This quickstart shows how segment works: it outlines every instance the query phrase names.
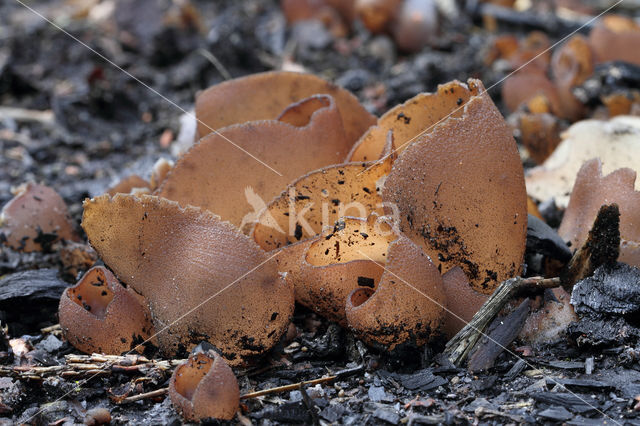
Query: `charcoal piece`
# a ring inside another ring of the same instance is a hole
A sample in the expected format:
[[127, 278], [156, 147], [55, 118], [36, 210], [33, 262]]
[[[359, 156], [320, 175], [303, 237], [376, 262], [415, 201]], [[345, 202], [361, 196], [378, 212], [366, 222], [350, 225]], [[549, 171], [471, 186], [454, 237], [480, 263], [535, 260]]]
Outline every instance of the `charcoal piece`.
[[489, 389], [493, 388], [497, 380], [497, 376], [493, 375], [478, 380], [474, 380], [471, 384], [472, 389], [477, 392], [485, 391]]
[[528, 254], [538, 253], [551, 258], [566, 262], [570, 260], [572, 255], [571, 251], [562, 238], [548, 225], [543, 221], [530, 214], [528, 216], [527, 230], [526, 249]]
[[559, 405], [565, 407], [571, 412], [579, 414], [598, 411], [597, 402], [589, 398], [580, 396], [572, 393], [552, 392], [534, 392], [529, 395], [538, 402], [554, 405]]
[[529, 313], [530, 303], [530, 299], [525, 299], [513, 312], [504, 317], [497, 317], [489, 327], [485, 336], [478, 343], [470, 356], [468, 365], [469, 371], [478, 371], [485, 370], [492, 367], [496, 359], [502, 352], [519, 334]]
[[515, 378], [526, 368], [527, 364], [525, 360], [523, 359], [519, 359], [504, 376], [504, 380], [507, 381], [513, 380]]
[[346, 410], [344, 406], [340, 404], [332, 404], [334, 405], [329, 405], [322, 410], [319, 414], [322, 418], [332, 423], [336, 422], [343, 417]]
[[395, 374], [391, 376], [400, 382], [407, 390], [414, 391], [429, 391], [447, 383], [446, 379], [442, 377], [434, 375], [431, 369], [423, 369], [411, 374]]
[[371, 386], [368, 391], [368, 395], [369, 399], [373, 402], [379, 402], [386, 401], [388, 402], [393, 400], [393, 397], [387, 394], [382, 386]]
[[484, 398], [477, 398], [465, 407], [464, 406], [463, 411], [471, 413], [475, 412], [475, 409], [482, 408], [493, 411], [499, 411], [499, 406], [495, 404], [490, 402]]
[[67, 288], [68, 284], [60, 279], [56, 269], [38, 269], [18, 272], [4, 276], [0, 281], [0, 318], [3, 324], [9, 324], [9, 335], [20, 335], [35, 331], [47, 325], [55, 323], [59, 300], [63, 291]]
[[555, 407], [550, 407], [538, 413], [538, 416], [546, 419], [560, 422], [568, 420], [574, 417], [573, 416], [572, 413], [565, 408], [561, 406], [553, 406]]
[[302, 401], [297, 401], [299, 402], [287, 403], [277, 407], [270, 407], [260, 412], [255, 414], [255, 417], [269, 419], [278, 422], [311, 424], [312, 420], [312, 416], [306, 406]]
[[566, 268], [562, 271], [561, 276], [565, 289], [571, 289], [575, 283], [594, 274], [595, 270], [601, 266], [613, 267], [618, 259], [620, 250], [620, 231], [619, 227], [620, 217], [619, 206], [616, 204], [601, 206], [586, 240], [573, 256]]
[[576, 342], [579, 347], [592, 347], [605, 348], [623, 345], [633, 345], [640, 337], [640, 329], [630, 324], [623, 317], [611, 318], [598, 318], [594, 319], [586, 317], [575, 323], [570, 324], [567, 330], [568, 335]]
[[547, 385], [551, 386], [555, 384], [561, 384], [566, 388], [571, 390], [586, 389], [592, 389], [599, 390], [612, 389], [614, 386], [606, 382], [600, 380], [590, 379], [567, 379], [557, 378], [555, 379], [547, 379]]
[[579, 281], [574, 287], [571, 298], [571, 302], [577, 314], [586, 315], [592, 315], [596, 317], [606, 314], [626, 315], [634, 313], [640, 310], [640, 269], [619, 262], [613, 268], [599, 267], [592, 276]]
[[583, 103], [592, 106], [600, 104], [601, 97], [616, 93], [626, 93], [634, 89], [640, 88], [640, 67], [636, 65], [620, 61], [614, 61], [597, 65], [592, 75], [579, 86], [573, 89], [574, 95]]
[[375, 418], [394, 425], [398, 424], [400, 420], [400, 416], [396, 413], [390, 410], [379, 408], [373, 413], [373, 417]]
[[536, 363], [544, 366], [548, 366], [553, 368], [567, 370], [580, 370], [584, 368], [584, 362], [574, 361], [552, 360], [553, 361], [536, 360]]

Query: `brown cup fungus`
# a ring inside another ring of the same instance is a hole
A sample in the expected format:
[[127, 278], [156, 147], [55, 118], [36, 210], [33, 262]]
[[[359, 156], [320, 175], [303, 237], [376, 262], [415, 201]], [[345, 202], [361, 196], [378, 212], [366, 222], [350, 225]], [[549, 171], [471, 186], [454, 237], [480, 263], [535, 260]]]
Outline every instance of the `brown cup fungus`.
[[342, 120], [348, 143], [351, 144], [359, 138], [365, 130], [375, 123], [375, 117], [366, 111], [354, 95], [342, 88], [313, 75], [281, 71], [255, 74], [217, 84], [202, 92], [196, 99], [196, 116], [198, 120], [198, 134], [203, 137], [215, 130], [234, 124], [250, 121], [275, 119], [283, 110], [291, 104], [317, 94], [326, 94], [334, 99]]
[[445, 335], [450, 339], [468, 323], [487, 300], [488, 296], [477, 292], [469, 286], [469, 281], [467, 277], [460, 267], [455, 267], [447, 271], [443, 276], [443, 288], [446, 296], [447, 304], [447, 311], [445, 315], [444, 326]]
[[176, 367], [169, 383], [169, 396], [176, 410], [181, 413], [186, 420], [196, 422], [206, 419], [231, 420], [235, 415], [239, 407], [239, 388], [237, 380], [233, 372], [222, 357], [213, 351], [209, 351], [205, 353], [199, 352], [190, 356], [186, 362]]
[[390, 24], [395, 17], [396, 13], [402, 2], [402, 0], [355, 0], [355, 13], [367, 29], [373, 33], [381, 33], [387, 31]]
[[59, 320], [65, 338], [76, 348], [87, 353], [103, 353], [117, 355], [134, 349], [142, 351], [143, 347], [137, 347], [154, 335], [149, 310], [132, 291], [124, 288], [113, 274], [106, 267], [98, 266], [89, 270], [75, 286], [69, 288], [62, 294], [59, 306]]
[[208, 209], [242, 229], [255, 221], [255, 214], [290, 182], [309, 171], [331, 164], [340, 163], [346, 155], [352, 144], [347, 140], [340, 113], [332, 97], [325, 95], [316, 95], [289, 106], [276, 119], [239, 124], [224, 128], [203, 138], [179, 159], [156, 194], [184, 205], [190, 204]]
[[280, 278], [275, 265], [263, 250], [236, 228], [208, 211], [190, 206], [183, 208], [176, 203], [165, 199], [146, 195], [139, 197], [119, 194], [114, 197], [102, 196], [84, 202], [83, 226], [92, 245], [117, 276], [138, 292], [148, 301], [155, 327], [158, 332], [158, 344], [164, 355], [172, 355], [189, 349], [204, 339], [217, 347], [231, 364], [237, 365], [272, 348], [286, 330], [293, 310], [293, 289]]
[[[328, 238], [322, 238], [307, 251], [306, 261], [316, 268], [326, 268], [326, 278], [340, 274], [345, 275], [353, 262], [369, 261], [380, 268], [380, 275], [372, 277], [372, 285], [360, 285], [347, 296], [345, 309], [348, 326], [360, 338], [369, 344], [380, 345], [388, 350], [393, 350], [397, 345], [411, 343], [419, 346], [428, 342], [430, 338], [440, 330], [444, 316], [444, 307], [446, 300], [439, 271], [426, 254], [415, 244], [401, 233], [383, 222], [375, 222], [376, 215], [363, 219], [344, 218], [345, 226]], [[362, 234], [363, 228], [370, 237], [366, 238]], [[336, 272], [329, 273], [334, 267]], [[349, 282], [355, 281], [355, 275]]]
[[633, 19], [619, 15], [606, 15], [599, 20], [589, 34], [589, 43], [594, 53], [596, 63], [600, 63], [617, 60], [629, 62], [640, 66], [640, 50], [637, 49], [640, 44], [640, 26]]
[[577, 175], [571, 196], [561, 224], [557, 233], [565, 240], [571, 242], [571, 248], [580, 248], [587, 239], [589, 232], [601, 206], [605, 204], [617, 203], [620, 213], [620, 235], [621, 239], [619, 261], [627, 263], [633, 266], [640, 267], [640, 191], [634, 190], [634, 183], [636, 179], [636, 171], [626, 168], [619, 169], [603, 177], [600, 159], [593, 159], [584, 164]]
[[438, 12], [435, 0], [403, 0], [397, 11], [393, 25], [392, 31], [395, 42], [399, 49], [406, 51], [418, 51], [427, 45], [436, 43], [438, 32]]
[[561, 117], [574, 121], [580, 118], [583, 114], [584, 106], [572, 93], [572, 89], [581, 84], [593, 74], [594, 65], [593, 54], [586, 38], [581, 35], [576, 35], [571, 38], [561, 47], [555, 50], [552, 57], [551, 66], [551, 72], [559, 94], [561, 111]]
[[306, 242], [290, 246], [297, 254], [286, 279], [294, 285], [298, 302], [329, 318], [353, 329], [358, 337], [369, 343], [381, 345], [391, 351], [398, 345], [409, 342], [419, 345], [425, 344], [439, 329], [443, 318], [445, 298], [442, 286], [442, 279], [436, 268], [420, 248], [375, 214], [366, 219], [350, 217], [344, 217], [336, 223], [334, 229]]
[[380, 192], [381, 181], [391, 171], [392, 157], [378, 163], [350, 163], [326, 167], [303, 176], [290, 184], [280, 196], [274, 199], [260, 215], [252, 233], [255, 241], [264, 249], [268, 251], [312, 237], [322, 232], [323, 227], [331, 227], [340, 218], [347, 215], [352, 216], [365, 217], [374, 212], [382, 213], [383, 207]]
[[64, 201], [54, 190], [48, 187], [31, 183], [19, 187], [17, 194], [4, 206], [0, 215], [0, 241], [14, 249], [29, 252], [45, 250], [55, 243], [61, 240], [79, 241]]
[[383, 201], [397, 208], [401, 230], [425, 251], [443, 273], [455, 266], [461, 267], [469, 279], [471, 287], [482, 294], [490, 294], [501, 281], [519, 275], [524, 254], [527, 222], [527, 203], [522, 164], [510, 129], [478, 80], [468, 80], [468, 86], [458, 82], [450, 83], [450, 89], [459, 92], [462, 99], [469, 98], [461, 109], [417, 137], [397, 158], [383, 188]]
[[109, 188], [106, 193], [112, 196], [118, 193], [122, 193], [127, 194], [131, 193], [150, 192], [150, 183], [139, 176], [134, 174], [126, 177], [122, 179], [116, 184]]

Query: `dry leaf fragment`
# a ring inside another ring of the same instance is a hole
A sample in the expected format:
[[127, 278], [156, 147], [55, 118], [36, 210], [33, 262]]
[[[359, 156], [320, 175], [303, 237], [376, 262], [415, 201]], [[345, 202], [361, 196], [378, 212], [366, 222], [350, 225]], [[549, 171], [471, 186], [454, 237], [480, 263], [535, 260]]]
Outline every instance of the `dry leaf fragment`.
[[[331, 97], [326, 95], [317, 95], [290, 106], [275, 120], [252, 122], [231, 126], [220, 130], [221, 135], [211, 134], [203, 138], [179, 159], [163, 183], [157, 195], [176, 201], [183, 205], [189, 204], [210, 210], [242, 229], [252, 224], [256, 214], [290, 182], [309, 171], [331, 164], [340, 163], [351, 146], [347, 141], [337, 105]], [[274, 171], [259, 164], [252, 164], [246, 153], [237, 148], [238, 145], [283, 175], [279, 177]], [[236, 146], [229, 144], [225, 138], [233, 141]]]
[[293, 290], [279, 276], [274, 262], [270, 262], [265, 252], [235, 227], [205, 210], [193, 207], [182, 208], [177, 203], [161, 198], [146, 195], [139, 197], [119, 194], [114, 197], [102, 196], [84, 202], [83, 226], [90, 242], [105, 262], [121, 280], [137, 291], [148, 301], [155, 327], [158, 332], [158, 344], [165, 355], [173, 355], [205, 340], [216, 346], [230, 363], [236, 365], [273, 347], [286, 330], [293, 310]]
[[443, 273], [455, 266], [460, 266], [469, 278], [472, 288], [484, 294], [490, 294], [500, 282], [519, 274], [524, 256], [527, 220], [527, 203], [522, 164], [510, 129], [479, 80], [468, 80], [469, 92], [473, 93], [457, 117], [449, 117], [428, 133], [420, 136], [399, 155], [383, 187], [383, 201], [397, 207], [400, 219], [400, 228], [408, 237], [421, 246]]
[[51, 245], [60, 240], [79, 241], [64, 201], [54, 190], [48, 187], [31, 183], [19, 187], [16, 195], [3, 208], [0, 217], [0, 240], [13, 249], [30, 252], [50, 249]]
[[628, 167], [637, 170], [640, 163], [640, 117], [620, 116], [607, 121], [593, 120], [585, 120], [575, 123], [565, 132], [561, 135], [563, 139], [551, 156], [540, 166], [534, 168], [529, 171], [526, 178], [528, 194], [538, 201], [545, 201], [553, 197], [558, 207], [565, 207], [568, 203], [570, 194], [577, 174], [582, 165], [587, 161], [594, 158], [600, 158], [603, 165], [603, 173], [609, 173], [619, 168]]
[[174, 406], [186, 420], [196, 422], [210, 418], [221, 420], [232, 420], [239, 407], [239, 388], [237, 380], [232, 370], [221, 356], [211, 350], [205, 353], [201, 352], [191, 355], [185, 363], [176, 367], [169, 383], [169, 396]]
[[201, 137], [210, 134], [212, 128], [216, 130], [230, 125], [249, 121], [275, 119], [288, 105], [317, 94], [326, 94], [333, 97], [339, 111], [349, 143], [355, 142], [375, 121], [375, 117], [366, 111], [353, 94], [342, 88], [313, 75], [289, 72], [265, 72], [227, 81], [211, 87], [200, 94], [196, 100], [196, 114], [198, 121], [198, 133]]
[[75, 286], [69, 288], [62, 294], [59, 306], [59, 320], [65, 338], [76, 348], [86, 353], [102, 353], [118, 355], [135, 348], [154, 334], [149, 309], [129, 290], [123, 287], [114, 275], [106, 267], [98, 266], [89, 270]]

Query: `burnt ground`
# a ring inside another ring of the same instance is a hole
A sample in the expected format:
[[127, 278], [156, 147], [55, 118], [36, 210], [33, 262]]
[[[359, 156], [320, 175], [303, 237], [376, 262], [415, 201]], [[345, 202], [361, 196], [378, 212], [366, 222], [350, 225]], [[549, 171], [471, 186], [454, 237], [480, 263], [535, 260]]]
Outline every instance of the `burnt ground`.
[[[302, 332], [294, 341], [281, 346], [261, 364], [240, 374], [241, 393], [320, 378], [327, 373], [349, 370], [333, 382], [244, 401], [240, 422], [262, 424], [310, 423], [379, 424], [551, 423], [588, 424], [634, 423], [640, 412], [634, 409], [640, 390], [640, 377], [634, 320], [625, 321], [627, 335], [621, 335], [618, 322], [601, 331], [609, 337], [596, 342], [572, 337], [547, 348], [519, 348], [527, 363], [503, 352], [490, 371], [474, 374], [450, 364], [437, 354], [442, 344], [416, 352], [391, 356], [365, 347], [345, 330], [299, 308], [294, 322]], [[388, 36], [372, 36], [357, 23], [348, 39], [335, 39], [318, 25], [306, 24], [288, 29], [275, 1], [195, 1], [179, 15], [171, 17], [169, 1], [120, 1], [113, 17], [100, 20], [105, 11], [97, 7], [83, 9], [81, 2], [54, 0], [29, 3], [70, 33], [188, 111], [192, 108], [196, 92], [223, 80], [224, 72], [236, 77], [294, 63], [352, 90], [367, 108], [378, 114], [422, 91], [433, 91], [438, 84], [454, 79], [481, 78], [488, 88], [505, 74], [485, 67], [482, 59], [492, 35], [483, 30], [477, 18], [464, 13], [444, 23], [439, 45], [410, 55], [398, 52]], [[100, 194], [120, 178], [135, 172], [147, 177], [151, 166], [159, 157], [170, 157], [180, 135], [182, 110], [155, 94], [13, 0], [0, 2], [0, 106], [53, 112], [51, 116], [18, 118], [0, 112], [0, 205], [12, 198], [10, 188], [31, 179], [51, 186], [62, 195], [79, 224], [83, 198]], [[74, 387], [83, 376], [21, 379], [0, 377], [0, 411], [3, 421], [49, 424], [84, 421], [86, 409], [98, 406], [110, 409], [114, 425], [132, 422], [159, 424], [182, 422], [164, 396], [118, 405], [112, 399], [165, 387], [169, 373], [152, 369], [141, 374], [113, 372]], [[55, 253], [26, 255], [3, 248], [0, 254], [0, 277], [12, 275], [12, 285], [25, 291], [0, 291], [0, 318], [10, 338], [21, 338], [30, 348], [24, 355], [9, 352], [4, 341], [3, 365], [55, 366], [64, 363], [65, 355], [79, 353], [54, 334], [41, 333], [42, 328], [56, 323], [57, 298], [63, 286], [73, 284], [73, 276], [65, 282], [55, 276], [60, 260]], [[498, 30], [524, 34], [540, 25], [501, 25]], [[554, 27], [549, 36], [558, 40], [568, 28]], [[202, 49], [212, 52], [224, 71], [215, 66]], [[498, 89], [490, 95], [501, 106]]]

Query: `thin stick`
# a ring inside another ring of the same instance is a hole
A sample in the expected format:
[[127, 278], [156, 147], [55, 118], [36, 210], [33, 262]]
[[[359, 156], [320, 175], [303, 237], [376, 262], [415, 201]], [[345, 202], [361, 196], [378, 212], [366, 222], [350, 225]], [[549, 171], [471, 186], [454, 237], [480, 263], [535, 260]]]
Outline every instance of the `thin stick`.
[[246, 394], [241, 396], [240, 399], [248, 399], [266, 395], [299, 389], [304, 386], [325, 383], [335, 380], [338, 376], [336, 375], [305, 381], [283, 386], [267, 389]]
[[158, 397], [168, 394], [168, 388], [161, 388], [156, 390], [144, 393], [139, 394], [124, 398], [120, 401], [116, 401], [117, 404], [121, 404], [130, 403], [146, 399]]
[[447, 344], [444, 351], [452, 363], [459, 366], [465, 359], [482, 335], [484, 330], [512, 297], [520, 291], [528, 289], [538, 288], [542, 289], [558, 287], [561, 283], [560, 278], [550, 278], [546, 279], [541, 277], [523, 278], [518, 277], [503, 281], [468, 324], [453, 337]]

